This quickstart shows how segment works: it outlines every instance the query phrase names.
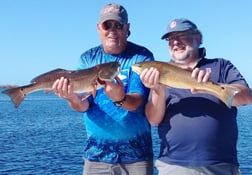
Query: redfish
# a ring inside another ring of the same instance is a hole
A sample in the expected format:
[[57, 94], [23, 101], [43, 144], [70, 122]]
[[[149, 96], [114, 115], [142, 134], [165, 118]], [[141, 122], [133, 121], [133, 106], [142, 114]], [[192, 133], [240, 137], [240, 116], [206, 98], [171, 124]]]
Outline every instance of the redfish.
[[150, 61], [146, 62], [142, 62], [138, 63], [132, 65], [133, 72], [134, 71], [139, 74], [146, 68], [151, 68], [151, 67], [155, 68], [160, 72], [159, 83], [170, 87], [185, 89], [189, 89], [194, 88], [200, 92], [205, 93], [211, 93], [216, 94], [217, 97], [229, 107], [231, 107], [234, 96], [240, 91], [239, 89], [229, 85], [225, 84], [215, 83], [211, 81], [206, 82], [202, 83], [197, 82], [197, 80], [191, 77], [191, 72], [187, 70], [181, 68], [172, 63], [157, 61]]
[[31, 80], [30, 84], [22, 86], [14, 87], [5, 90], [1, 93], [7, 94], [10, 97], [16, 108], [17, 108], [27, 95], [36, 91], [43, 90], [46, 92], [52, 91], [52, 86], [55, 81], [60, 78], [63, 77], [68, 79], [68, 83], [73, 87], [73, 91], [77, 93], [86, 93], [85, 98], [92, 94], [94, 97], [96, 94], [96, 90], [100, 88], [104, 85], [104, 81], [111, 81], [119, 74], [120, 70], [120, 64], [117, 62], [110, 62], [102, 64], [86, 69], [80, 70], [74, 70], [56, 69], [45, 73], [38, 76]]

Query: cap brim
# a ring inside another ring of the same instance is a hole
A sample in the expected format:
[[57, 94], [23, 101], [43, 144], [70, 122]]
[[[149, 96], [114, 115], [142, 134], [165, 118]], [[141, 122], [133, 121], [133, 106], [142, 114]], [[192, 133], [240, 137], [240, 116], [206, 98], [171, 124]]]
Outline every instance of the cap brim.
[[125, 21], [121, 18], [117, 16], [111, 15], [112, 16], [107, 16], [103, 18], [100, 19], [99, 23], [101, 24], [105, 22], [106, 21], [110, 20], [114, 20], [122, 24], [126, 24], [126, 21]]
[[169, 33], [167, 33], [165, 34], [161, 37], [162, 40], [168, 37]]

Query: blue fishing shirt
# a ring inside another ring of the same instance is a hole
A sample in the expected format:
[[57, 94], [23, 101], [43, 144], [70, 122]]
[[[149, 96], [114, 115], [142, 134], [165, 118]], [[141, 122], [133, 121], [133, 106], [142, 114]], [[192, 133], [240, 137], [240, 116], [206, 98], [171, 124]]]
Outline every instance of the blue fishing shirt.
[[125, 93], [137, 93], [142, 95], [144, 103], [135, 111], [128, 111], [120, 107], [116, 107], [108, 96], [104, 92], [103, 88], [98, 90], [95, 99], [91, 95], [88, 99], [90, 103], [90, 107], [84, 114], [84, 118], [87, 135], [86, 145], [84, 151], [84, 158], [85, 158], [91, 161], [96, 161], [110, 163], [127, 163], [139, 161], [152, 160], [153, 156], [151, 133], [151, 128], [144, 114], [144, 106], [148, 99], [149, 91], [141, 82], [139, 75], [132, 71], [131, 67], [134, 63], [154, 60], [153, 54], [150, 51], [143, 47], [128, 41], [126, 50], [123, 53], [114, 55], [108, 54], [104, 52], [102, 45], [92, 48], [81, 55], [80, 62], [78, 69], [85, 69], [100, 64], [108, 62], [117, 61], [121, 64], [121, 71], [118, 76], [124, 84], [125, 89]]
[[[165, 117], [158, 127], [158, 130], [161, 141], [159, 160], [172, 164], [175, 164], [183, 166], [203, 166], [229, 164], [234, 164], [238, 165], [237, 154], [237, 147], [236, 149], [238, 135], [237, 120], [237, 107], [228, 108], [224, 103], [214, 96], [206, 94], [192, 94], [190, 90], [171, 88], [167, 88], [166, 112]], [[239, 84], [247, 85], [246, 81], [234, 65], [230, 61], [222, 59], [209, 59], [203, 58], [196, 67], [201, 69], [212, 68], [211, 81], [228, 84], [236, 83]]]

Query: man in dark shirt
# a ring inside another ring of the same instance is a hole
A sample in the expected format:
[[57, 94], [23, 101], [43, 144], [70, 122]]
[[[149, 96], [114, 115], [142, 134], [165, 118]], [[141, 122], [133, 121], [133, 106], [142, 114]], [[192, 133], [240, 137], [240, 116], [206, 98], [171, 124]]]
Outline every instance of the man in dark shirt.
[[252, 92], [243, 77], [234, 65], [229, 61], [221, 58], [209, 59], [205, 57], [205, 48], [198, 48], [202, 42], [202, 35], [195, 24], [187, 19], [175, 19], [169, 24], [167, 32], [161, 37], [168, 41], [169, 50], [173, 62], [182, 68], [192, 70], [192, 77], [198, 80], [198, 82], [205, 82], [211, 79], [214, 82], [226, 84], [239, 89], [239, 93], [234, 96], [231, 108], [227, 107], [218, 97], [212, 94], [208, 94], [198, 93], [197, 89], [186, 90], [186, 89], [167, 88], [159, 84], [159, 71], [154, 68], [145, 69], [141, 74], [140, 77], [145, 86], [151, 88], [152, 95], [146, 106], [146, 115], [149, 121], [153, 125], [158, 125], [158, 131], [161, 142], [160, 153], [156, 165], [160, 175], [240, 175], [237, 157], [237, 151], [236, 147], [238, 134], [237, 124], [236, 120], [237, 114], [236, 106], [245, 105], [252, 102]]

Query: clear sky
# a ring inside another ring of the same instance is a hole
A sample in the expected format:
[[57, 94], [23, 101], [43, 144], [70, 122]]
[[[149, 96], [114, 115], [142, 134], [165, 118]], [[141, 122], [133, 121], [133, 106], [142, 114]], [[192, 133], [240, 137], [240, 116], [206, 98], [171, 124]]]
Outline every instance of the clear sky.
[[0, 84], [24, 85], [29, 83], [31, 79], [40, 74], [56, 68], [72, 69], [76, 68], [78, 59], [83, 52], [101, 43], [96, 28], [100, 10], [106, 3], [115, 2], [122, 4], [127, 9], [131, 26], [131, 34], [129, 40], [145, 46], [151, 50], [157, 60], [166, 61], [170, 59], [167, 46], [167, 42], [160, 39], [166, 30], [167, 25], [172, 19], [184, 17], [189, 19], [196, 23], [203, 34], [203, 42], [202, 46], [206, 48], [208, 58], [220, 57], [228, 59], [237, 67], [247, 80], [251, 88], [252, 85], [252, 20], [252, 0], [207, 0], [182, 0], [178, 1], [174, 0], [126, 0], [111, 1], [105, 0], [4, 0], [0, 0]]

